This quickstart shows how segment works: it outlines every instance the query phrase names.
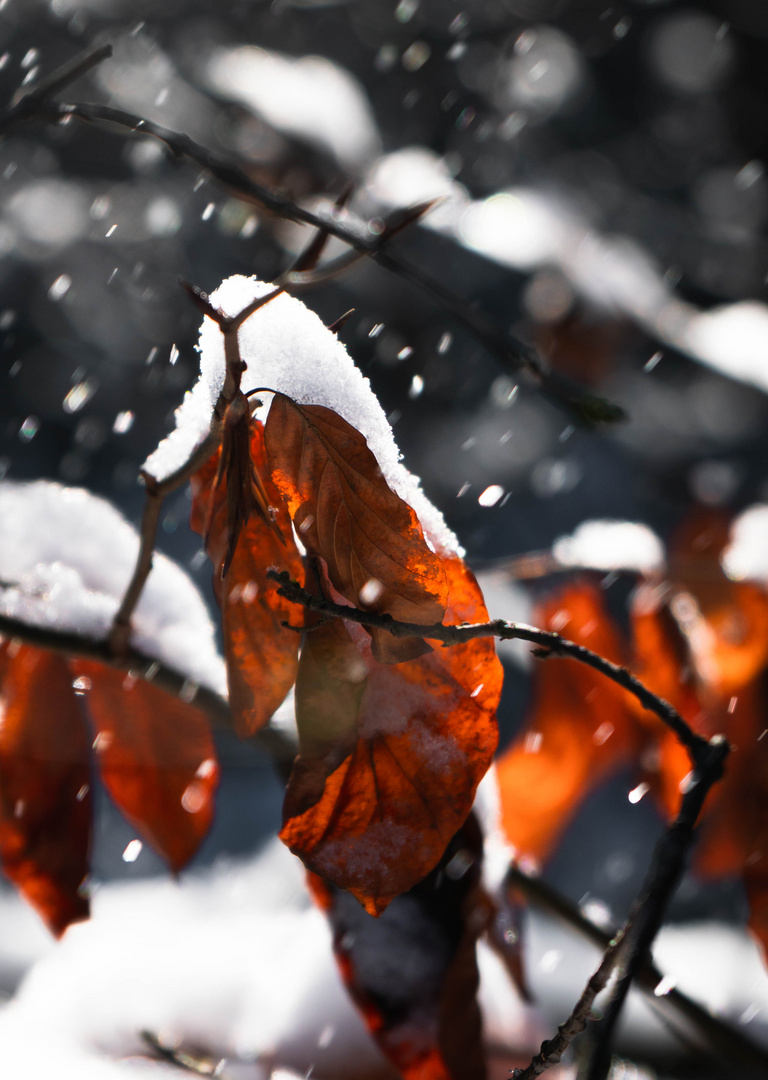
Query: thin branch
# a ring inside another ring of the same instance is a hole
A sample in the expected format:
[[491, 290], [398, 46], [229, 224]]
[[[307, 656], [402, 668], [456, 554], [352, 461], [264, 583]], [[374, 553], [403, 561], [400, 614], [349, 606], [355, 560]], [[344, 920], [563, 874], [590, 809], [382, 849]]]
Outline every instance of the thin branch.
[[164, 143], [175, 157], [191, 161], [242, 199], [278, 217], [311, 225], [343, 241], [356, 251], [374, 259], [383, 267], [427, 293], [478, 338], [503, 366], [514, 371], [525, 369], [532, 373], [544, 394], [556, 403], [567, 408], [580, 422], [589, 424], [614, 421], [625, 418], [624, 409], [545, 369], [534, 349], [504, 334], [469, 302], [440, 283], [423, 270], [413, 266], [389, 250], [388, 243], [394, 234], [425, 211], [423, 206], [403, 211], [403, 222], [381, 233], [370, 224], [348, 213], [342, 215], [310, 211], [277, 192], [273, 192], [252, 180], [236, 163], [209, 150], [185, 135], [121, 109], [92, 103], [52, 103], [44, 97], [31, 99], [19, 114], [10, 109], [0, 119], [0, 131], [7, 130], [19, 122], [34, 120], [55, 123], [77, 118], [89, 123], [112, 124], [132, 132], [148, 135]]
[[551, 1039], [542, 1042], [539, 1052], [525, 1069], [516, 1068], [512, 1074], [512, 1080], [533, 1080], [559, 1062], [575, 1037], [585, 1030], [596, 997], [605, 989], [612, 975], [623, 940], [618, 936], [609, 945], [599, 966], [588, 981], [568, 1019], [558, 1026], [557, 1034]]
[[21, 86], [15, 94], [10, 105], [0, 116], [0, 132], [26, 119], [30, 119], [37, 115], [41, 105], [113, 54], [112, 45], [106, 44], [88, 50], [76, 56], [45, 77], [30, 86]]
[[557, 656], [573, 659], [593, 668], [629, 692], [648, 710], [656, 714], [676, 735], [689, 752], [694, 767], [708, 755], [708, 741], [696, 734], [671, 704], [653, 693], [627, 669], [610, 661], [589, 649], [566, 639], [554, 632], [542, 630], [525, 624], [496, 620], [485, 623], [453, 625], [436, 624], [425, 625], [394, 620], [391, 616], [336, 604], [306, 591], [284, 571], [269, 570], [266, 575], [279, 584], [278, 592], [287, 599], [320, 613], [384, 630], [396, 637], [418, 637], [441, 642], [448, 647], [483, 637], [494, 637], [504, 640], [525, 640], [537, 645], [536, 655], [542, 658]]
[[109, 636], [109, 646], [114, 655], [123, 655], [128, 648], [131, 626], [131, 617], [140, 597], [152, 567], [154, 547], [163, 501], [163, 496], [155, 485], [147, 484], [147, 491], [140, 529], [140, 541], [139, 552], [133, 574], [114, 619]]
[[140, 529], [140, 544], [135, 567], [125, 594], [115, 616], [109, 636], [109, 645], [114, 655], [121, 655], [127, 649], [130, 635], [130, 621], [152, 568], [154, 548], [161, 509], [165, 496], [185, 482], [209, 457], [221, 441], [224, 419], [227, 409], [239, 391], [241, 376], [245, 366], [239, 354], [238, 331], [244, 321], [283, 291], [279, 286], [267, 294], [257, 298], [235, 317], [227, 317], [211, 304], [206, 294], [183, 280], [182, 285], [198, 308], [218, 323], [224, 337], [226, 369], [226, 377], [212, 414], [209, 434], [177, 471], [160, 482], [143, 469], [140, 474], [147, 491]]
[[[540, 1051], [525, 1070], [514, 1070], [513, 1080], [533, 1080], [559, 1061], [572, 1040], [585, 1029], [595, 997], [605, 989], [615, 970], [619, 973], [618, 987], [622, 988], [622, 1002], [635, 976], [646, 959], [653, 940], [660, 926], [668, 904], [682, 874], [688, 852], [693, 840], [695, 825], [709, 790], [722, 777], [724, 764], [730, 748], [723, 736], [715, 736], [707, 745], [708, 753], [705, 761], [703, 755], [682, 801], [678, 817], [664, 832], [655, 849], [645, 882], [623, 928], [609, 944], [599, 966], [588, 982], [570, 1016], [559, 1028], [556, 1036], [542, 1044]], [[594, 1069], [603, 1069], [612, 1029], [609, 1023], [607, 1038], [599, 1043], [600, 1052], [593, 1061], [590, 1071], [590, 1080], [607, 1075], [607, 1070], [599, 1072]]]
[[[768, 1052], [750, 1039], [740, 1030], [733, 1027], [675, 987], [664, 994], [657, 995], [655, 991], [665, 976], [647, 955], [638, 968], [635, 983], [648, 997], [648, 1002], [664, 1022], [668, 1023], [685, 1042], [692, 1044], [693, 1035], [706, 1046], [707, 1050], [721, 1059], [724, 1063], [746, 1070], [759, 1076], [768, 1076]], [[603, 952], [607, 949], [613, 936], [585, 917], [577, 906], [540, 878], [529, 875], [516, 866], [512, 866], [507, 877], [507, 885], [521, 890], [533, 904], [558, 918]], [[682, 1023], [692, 1029], [684, 1033], [679, 1029]]]
[[221, 1069], [226, 1059], [214, 1057], [203, 1052], [176, 1047], [166, 1046], [155, 1033], [143, 1029], [140, 1034], [145, 1043], [163, 1060], [195, 1075], [205, 1077], [217, 1077], [221, 1075]]
[[630, 914], [625, 931], [626, 948], [621, 959], [618, 980], [595, 1042], [587, 1074], [589, 1080], [604, 1080], [610, 1068], [612, 1037], [629, 990], [640, 968], [646, 959], [663, 920], [666, 909], [682, 877], [689, 849], [693, 843], [695, 827], [710, 789], [722, 777], [730, 746], [723, 735], [710, 739], [707, 758], [700, 758], [683, 796], [677, 818], [665, 831], [655, 849], [643, 887]]
[[0, 636], [18, 640], [42, 649], [101, 662], [107, 665], [130, 673], [205, 711], [215, 725], [229, 730], [233, 727], [228, 701], [213, 690], [195, 683], [185, 674], [132, 646], [117, 654], [113, 651], [109, 638], [98, 639], [76, 631], [61, 630], [46, 626], [38, 626], [10, 616], [0, 614]]
[[[120, 655], [115, 654], [108, 638], [99, 639], [74, 631], [59, 630], [27, 623], [19, 619], [0, 614], [0, 637], [11, 639], [68, 656], [95, 660], [150, 683], [204, 712], [213, 726], [223, 731], [233, 731], [232, 714], [228, 700], [210, 688], [199, 684], [177, 669], [134, 647], [129, 647]], [[251, 737], [278, 765], [290, 764], [296, 756], [296, 744], [277, 727], [267, 725]]]

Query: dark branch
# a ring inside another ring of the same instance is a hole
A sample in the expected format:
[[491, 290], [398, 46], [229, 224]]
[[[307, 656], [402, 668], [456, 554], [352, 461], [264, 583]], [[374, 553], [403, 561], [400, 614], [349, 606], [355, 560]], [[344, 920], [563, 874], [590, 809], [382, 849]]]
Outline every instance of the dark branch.
[[[768, 1052], [748, 1038], [741, 1030], [733, 1027], [675, 987], [658, 996], [655, 992], [663, 978], [663, 973], [647, 956], [638, 967], [635, 983], [648, 998], [648, 1003], [666, 1024], [675, 1030], [682, 1041], [698, 1050], [703, 1046], [725, 1064], [745, 1070], [749, 1075], [768, 1076]], [[532, 903], [559, 919], [602, 951], [606, 950], [615, 934], [607, 932], [585, 917], [577, 906], [540, 878], [531, 876], [513, 864], [507, 876], [507, 885], [523, 892]]]
[[6, 638], [19, 640], [42, 649], [99, 661], [109, 666], [124, 670], [157, 686], [205, 711], [215, 726], [232, 729], [231, 714], [227, 700], [211, 689], [196, 684], [182, 673], [133, 647], [127, 647], [119, 654], [114, 653], [109, 639], [97, 639], [81, 633], [34, 625], [6, 615], [0, 615], [0, 635]]
[[694, 767], [709, 754], [709, 743], [694, 732], [673, 706], [647, 689], [631, 672], [588, 649], [564, 638], [555, 632], [542, 630], [525, 624], [496, 620], [486, 623], [446, 626], [442, 624], [426, 625], [396, 621], [392, 617], [337, 604], [307, 592], [285, 572], [270, 570], [267, 575], [279, 584], [279, 593], [288, 599], [320, 613], [384, 630], [396, 637], [421, 637], [451, 646], [482, 637], [525, 640], [537, 645], [536, 655], [542, 657], [557, 656], [570, 658], [590, 666], [632, 694], [645, 708], [654, 713], [672, 730], [689, 752]]
[[217, 1058], [205, 1053], [195, 1050], [166, 1046], [155, 1033], [143, 1029], [140, 1034], [145, 1043], [151, 1048], [160, 1059], [198, 1076], [207, 1077], [214, 1077], [219, 1076], [225, 1059]]
[[[72, 656], [95, 660], [144, 680], [204, 712], [213, 726], [222, 730], [233, 731], [231, 710], [228, 701], [214, 690], [196, 683], [180, 671], [133, 647], [127, 647], [119, 656], [113, 651], [109, 638], [97, 639], [77, 632], [33, 625], [12, 617], [0, 615], [0, 637], [17, 640], [36, 647]], [[292, 740], [277, 728], [266, 726], [253, 736], [254, 742], [259, 745], [278, 763], [290, 764], [295, 757], [296, 747]]]
[[610, 1062], [609, 1046], [614, 1024], [631, 983], [647, 959], [651, 945], [663, 919], [668, 904], [681, 877], [694, 835], [694, 828], [709, 790], [721, 777], [730, 746], [722, 736], [716, 736], [707, 745], [707, 756], [701, 755], [700, 762], [683, 797], [678, 817], [664, 832], [655, 849], [645, 882], [622, 930], [609, 944], [598, 968], [588, 982], [570, 1016], [559, 1028], [556, 1037], [543, 1043], [540, 1052], [525, 1070], [515, 1070], [512, 1080], [533, 1080], [559, 1061], [572, 1040], [585, 1029], [595, 997], [605, 988], [614, 972], [618, 972], [617, 990], [612, 1002], [619, 1002], [606, 1018], [588, 1076], [590, 1080], [603, 1080]]
[[693, 843], [695, 827], [710, 789], [722, 776], [730, 747], [724, 736], [716, 736], [708, 743], [708, 756], [700, 758], [688, 783], [677, 818], [665, 831], [655, 848], [645, 882], [630, 914], [624, 933], [626, 947], [622, 955], [617, 983], [600, 1027], [587, 1074], [587, 1080], [604, 1080], [610, 1067], [612, 1035], [630, 988], [646, 958], [662, 922], [667, 907], [682, 877], [689, 851]]
[[140, 529], [140, 542], [136, 565], [130, 581], [114, 619], [109, 638], [109, 645], [113, 655], [121, 655], [127, 650], [130, 633], [130, 621], [152, 567], [154, 546], [163, 500], [163, 496], [154, 485], [147, 485], [147, 491]]
[[0, 117], [0, 132], [17, 123], [38, 115], [41, 105], [106, 59], [112, 56], [113, 50], [111, 45], [106, 44], [87, 51], [75, 57], [58, 68], [54, 72], [28, 87], [22, 86], [15, 94], [10, 105]]

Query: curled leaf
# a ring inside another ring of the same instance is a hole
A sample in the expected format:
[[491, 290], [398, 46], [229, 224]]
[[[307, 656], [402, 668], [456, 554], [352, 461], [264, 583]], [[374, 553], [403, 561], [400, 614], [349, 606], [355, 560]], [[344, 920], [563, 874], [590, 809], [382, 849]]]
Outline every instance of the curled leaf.
[[208, 518], [207, 550], [214, 567], [214, 588], [221, 609], [230, 703], [237, 733], [242, 737], [250, 736], [267, 722], [281, 703], [295, 681], [298, 662], [299, 635], [283, 625], [301, 618], [301, 610], [277, 594], [277, 585], [266, 577], [267, 570], [274, 567], [288, 571], [299, 583], [304, 581], [303, 563], [293, 540], [290, 520], [279, 494], [268, 478], [262, 426], [254, 421], [251, 425], [249, 461], [263, 474], [266, 498], [273, 509], [280, 536], [259, 516], [251, 516], [246, 524], [225, 579], [221, 573], [230, 543], [228, 496], [215, 482], [220, 454], [215, 454], [192, 478], [193, 501], [190, 526], [202, 534]]
[[[429, 625], [441, 621], [445, 612], [447, 585], [441, 558], [427, 546], [417, 515], [388, 485], [364, 437], [337, 413], [323, 406], [298, 404], [281, 394], [275, 394], [266, 424], [265, 439], [273, 479], [286, 502], [298, 534], [308, 554], [324, 559], [332, 586], [352, 605], [401, 620]], [[429, 649], [420, 638], [396, 638], [376, 629], [371, 633], [374, 657], [385, 664], [417, 658]]]
[[[284, 537], [270, 509], [268, 494], [257, 467], [251, 456], [250, 407], [246, 396], [239, 391], [225, 411], [222, 443], [214, 486], [215, 491], [224, 479], [226, 487], [227, 526], [226, 534], [227, 546], [220, 572], [221, 577], [225, 578], [231, 566], [241, 532], [253, 515], [258, 516], [265, 525], [274, 532], [279, 541], [284, 542]], [[204, 532], [204, 542], [208, 548], [212, 521], [208, 516]], [[210, 513], [216, 505], [212, 496]]]
[[[371, 914], [379, 915], [394, 897], [408, 890], [433, 869], [471, 809], [477, 785], [490, 764], [497, 741], [495, 710], [500, 696], [502, 671], [491, 639], [478, 639], [447, 649], [441, 647], [413, 661], [392, 665], [379, 664], [372, 654], [367, 637], [350, 624], [338, 623], [335, 629], [325, 626], [308, 634], [307, 661], [302, 658], [297, 686], [297, 716], [301, 751], [287, 790], [281, 838], [312, 870], [353, 893]], [[452, 622], [483, 621], [487, 616], [477, 582], [459, 559], [444, 560], [449, 586], [447, 616]], [[335, 699], [340, 705], [336, 715], [329, 706]]]
[[0, 645], [0, 855], [3, 871], [45, 920], [52, 932], [59, 936], [70, 923], [89, 917], [89, 905], [83, 886], [87, 874], [91, 831], [90, 744], [86, 727], [64, 658], [29, 646], [6, 642]]

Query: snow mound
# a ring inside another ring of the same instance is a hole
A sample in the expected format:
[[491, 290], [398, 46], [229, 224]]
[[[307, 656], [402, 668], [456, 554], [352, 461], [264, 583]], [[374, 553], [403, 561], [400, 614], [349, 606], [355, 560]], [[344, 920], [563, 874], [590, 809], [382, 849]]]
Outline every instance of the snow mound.
[[[33, 626], [79, 633], [97, 639], [105, 638], [133, 572], [139, 546], [138, 532], [107, 502], [83, 489], [69, 488], [46, 480], [23, 484], [4, 480], [0, 485], [0, 613]], [[226, 694], [224, 664], [216, 649], [213, 625], [202, 597], [188, 575], [168, 558], [156, 552], [150, 574], [132, 620], [131, 644], [142, 652], [178, 670], [191, 681]]]
[[[355, 365], [343, 344], [301, 300], [282, 293], [246, 319], [239, 331], [240, 355], [247, 366], [241, 385], [243, 392], [265, 388], [283, 393], [299, 403], [326, 406], [339, 414], [365, 436], [387, 482], [415, 511], [435, 548], [445, 554], [460, 552], [458, 542], [441, 515], [422, 492], [418, 479], [405, 469], [390, 426], [369, 382]], [[202, 323], [198, 348], [201, 356], [201, 376], [176, 413], [176, 428], [144, 463], [143, 470], [161, 483], [179, 469], [209, 432], [213, 407], [223, 386], [225, 373], [224, 338], [217, 324], [207, 316]], [[275, 286], [238, 274], [225, 280], [209, 299], [229, 316], [236, 316], [256, 298], [269, 293]], [[256, 414], [264, 418], [268, 405]]]
[[362, 86], [350, 73], [326, 58], [315, 56], [296, 58], [254, 46], [216, 49], [207, 67], [207, 81], [213, 89], [252, 109], [279, 131], [301, 139], [330, 153], [343, 167], [356, 171], [380, 152], [380, 139], [374, 115]]
[[731, 539], [722, 556], [722, 565], [727, 575], [735, 580], [752, 579], [768, 583], [768, 504], [757, 504], [749, 508], [736, 518], [731, 527]]
[[659, 573], [663, 568], [665, 559], [663, 545], [653, 531], [643, 524], [617, 520], [594, 520], [582, 523], [571, 535], [561, 537], [553, 544], [553, 554], [561, 565], [571, 567], [581, 567], [608, 571], [617, 570], [627, 570], [645, 574]]

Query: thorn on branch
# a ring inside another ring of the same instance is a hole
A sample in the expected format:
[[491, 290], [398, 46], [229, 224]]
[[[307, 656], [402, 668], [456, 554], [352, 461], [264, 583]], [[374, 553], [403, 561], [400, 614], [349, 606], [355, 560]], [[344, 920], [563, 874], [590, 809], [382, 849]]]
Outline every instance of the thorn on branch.
[[355, 309], [351, 308], [328, 326], [328, 330], [334, 334], [338, 335], [354, 313]]

